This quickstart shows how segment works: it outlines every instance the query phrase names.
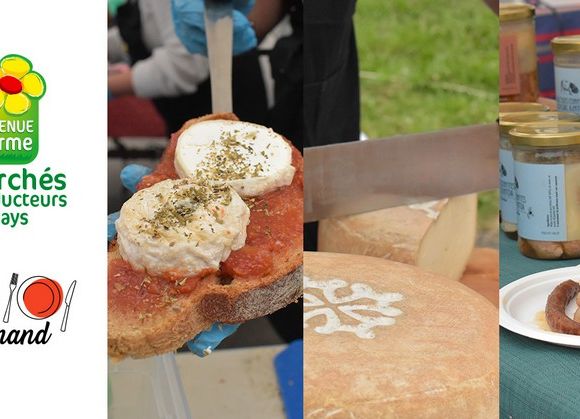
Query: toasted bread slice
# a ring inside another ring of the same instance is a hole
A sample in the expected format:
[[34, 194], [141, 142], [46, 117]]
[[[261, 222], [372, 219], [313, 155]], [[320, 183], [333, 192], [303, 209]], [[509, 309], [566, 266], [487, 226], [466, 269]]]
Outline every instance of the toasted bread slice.
[[[214, 322], [237, 323], [267, 315], [297, 300], [302, 294], [302, 239], [301, 234], [284, 247], [272, 253], [273, 267], [266, 275], [239, 278], [218, 272], [199, 279], [188, 279], [186, 283], [172, 283], [160, 278], [151, 278], [144, 272], [135, 272], [120, 256], [115, 242], [111, 243], [108, 254], [109, 264], [108, 290], [109, 294], [108, 337], [109, 356], [116, 359], [126, 357], [141, 358], [176, 350], [199, 333], [209, 328]], [[174, 134], [155, 172], [143, 179], [140, 188], [147, 187], [162, 180], [176, 177], [173, 167], [173, 161], [177, 139], [183, 130], [197, 122], [213, 119], [237, 120], [234, 114], [216, 114], [188, 121], [180, 131]], [[293, 188], [292, 202], [297, 196], [302, 200], [302, 160], [299, 153], [295, 151], [293, 164], [297, 170], [292, 185], [284, 188]], [[301, 213], [302, 202], [293, 202], [288, 205], [299, 205]], [[302, 219], [293, 221], [299, 223], [301, 230]], [[279, 193], [284, 194], [286, 190], [282, 187]]]

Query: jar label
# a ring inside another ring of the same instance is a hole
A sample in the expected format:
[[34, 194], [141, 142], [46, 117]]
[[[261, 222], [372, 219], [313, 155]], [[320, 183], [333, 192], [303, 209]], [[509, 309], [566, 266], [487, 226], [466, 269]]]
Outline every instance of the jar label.
[[517, 35], [513, 34], [508, 35], [500, 35], [499, 55], [500, 71], [500, 96], [506, 96], [517, 95], [521, 92], [520, 81], [520, 74], [518, 56], [517, 39]]
[[500, 149], [499, 161], [500, 183], [500, 207], [502, 220], [512, 224], [517, 224], [516, 191], [515, 186], [514, 163], [512, 151]]
[[521, 237], [532, 240], [549, 241], [567, 241], [566, 207], [565, 164], [538, 164], [515, 161], [514, 165], [515, 173], [515, 183], [517, 198], [518, 231]]
[[555, 66], [555, 86], [558, 111], [570, 112], [580, 114], [580, 69], [574, 68], [564, 68]]

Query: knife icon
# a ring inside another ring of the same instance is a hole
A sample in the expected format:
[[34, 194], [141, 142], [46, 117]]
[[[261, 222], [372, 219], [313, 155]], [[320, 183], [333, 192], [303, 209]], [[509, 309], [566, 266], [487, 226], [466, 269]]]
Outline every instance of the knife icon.
[[66, 330], [68, 318], [70, 307], [70, 305], [76, 285], [77, 280], [74, 280], [69, 287], [65, 299], [65, 310], [60, 331], [65, 332]]

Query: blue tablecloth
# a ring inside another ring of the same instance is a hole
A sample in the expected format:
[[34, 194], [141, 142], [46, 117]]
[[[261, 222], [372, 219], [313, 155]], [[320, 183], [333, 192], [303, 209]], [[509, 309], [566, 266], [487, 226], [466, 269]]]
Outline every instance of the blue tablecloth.
[[[571, 349], [537, 341], [517, 335], [502, 328], [500, 335], [500, 408], [501, 418], [528, 419], [580, 419], [580, 349]], [[500, 240], [500, 285], [504, 286], [526, 275], [546, 270], [577, 265], [580, 261], [542, 261], [526, 258], [519, 253], [516, 242], [503, 237]]]

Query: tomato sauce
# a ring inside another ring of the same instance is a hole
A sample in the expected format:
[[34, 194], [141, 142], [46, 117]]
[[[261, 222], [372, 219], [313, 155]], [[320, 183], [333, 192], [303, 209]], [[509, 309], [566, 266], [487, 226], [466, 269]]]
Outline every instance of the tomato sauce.
[[[303, 199], [303, 168], [302, 157], [299, 151], [292, 147], [292, 160], [296, 171], [291, 184], [261, 196], [245, 200], [250, 208], [250, 222], [247, 228], [247, 239], [244, 247], [231, 253], [228, 259], [221, 264], [218, 274], [240, 278], [262, 277], [273, 270], [278, 258], [284, 257], [293, 249], [302, 249]], [[210, 273], [206, 272], [193, 278], [184, 279], [182, 284], [172, 278], [159, 279], [150, 277], [147, 273], [134, 271], [128, 262], [119, 259], [109, 262], [109, 295], [116, 294], [116, 304], [129, 306], [135, 303], [136, 298], [142, 299], [145, 294], [152, 304], [159, 304], [161, 298], [191, 292], [202, 277]], [[174, 165], [174, 159], [177, 142], [180, 132], [172, 135], [170, 143], [154, 172], [143, 178], [137, 189], [143, 189], [164, 180], [178, 178]], [[114, 279], [118, 277], [123, 279], [122, 284]]]

